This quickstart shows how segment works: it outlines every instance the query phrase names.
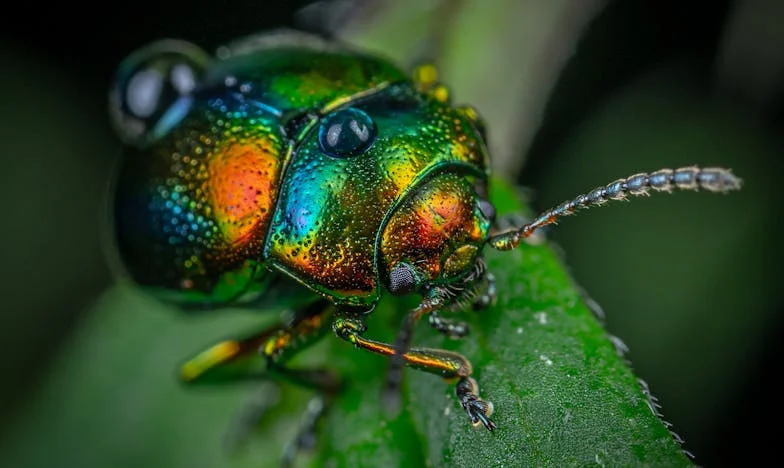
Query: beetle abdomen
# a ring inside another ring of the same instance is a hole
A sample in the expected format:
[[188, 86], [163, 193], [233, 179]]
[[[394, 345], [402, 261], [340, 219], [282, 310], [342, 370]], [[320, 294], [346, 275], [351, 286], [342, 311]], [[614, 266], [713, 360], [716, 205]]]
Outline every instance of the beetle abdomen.
[[233, 301], [259, 286], [261, 277], [273, 270], [285, 273], [338, 304], [369, 306], [379, 297], [378, 238], [387, 217], [408, 191], [438, 171], [453, 171], [484, 179], [489, 159], [470, 118], [448, 104], [444, 93], [432, 96], [419, 89], [399, 70], [385, 60], [302, 37], [276, 35], [263, 38], [248, 47], [229, 47], [216, 61], [189, 45], [163, 41], [131, 55], [112, 94], [115, 124], [133, 148], [126, 154], [116, 190], [116, 234], [121, 260], [135, 281], [184, 304], [219, 304]]
[[262, 246], [276, 199], [286, 146], [279, 134], [277, 118], [265, 109], [232, 94], [198, 97], [200, 104], [191, 109], [187, 117], [169, 134], [147, 149], [130, 151], [125, 157], [119, 176], [115, 206], [116, 231], [121, 259], [134, 280], [143, 285], [176, 293], [173, 299], [178, 302], [210, 303], [231, 301], [247, 291], [253, 281], [263, 274]]

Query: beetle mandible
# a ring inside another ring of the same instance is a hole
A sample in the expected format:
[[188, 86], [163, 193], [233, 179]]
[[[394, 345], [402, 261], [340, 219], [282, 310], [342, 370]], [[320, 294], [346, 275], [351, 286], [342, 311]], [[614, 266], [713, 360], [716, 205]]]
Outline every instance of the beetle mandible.
[[[723, 192], [739, 189], [742, 182], [727, 169], [688, 167], [632, 175], [573, 198], [519, 226], [501, 230], [488, 196], [490, 165], [483, 121], [471, 106], [454, 106], [432, 65], [420, 66], [409, 76], [385, 60], [303, 33], [281, 32], [261, 36], [211, 56], [190, 43], [170, 40], [156, 42], [130, 55], [121, 66], [109, 98], [113, 122], [126, 148], [114, 187], [115, 239], [120, 261], [132, 279], [160, 297], [184, 307], [214, 307], [242, 303], [280, 303], [296, 309], [293, 319], [248, 337], [219, 343], [188, 361], [180, 371], [184, 381], [245, 378], [255, 370], [241, 365], [244, 358], [262, 355], [267, 370], [333, 392], [338, 382], [332, 374], [289, 369], [286, 361], [329, 331], [359, 348], [391, 358], [387, 394], [394, 395], [406, 365], [456, 381], [455, 393], [470, 422], [493, 431], [492, 404], [482, 399], [468, 359], [454, 352], [411, 346], [412, 328], [424, 315], [435, 330], [457, 338], [468, 334], [467, 326], [439, 315], [469, 305], [481, 306], [492, 302], [496, 288], [481, 256], [484, 248], [512, 250], [537, 230], [579, 210], [630, 196], [677, 189]], [[395, 295], [418, 294], [423, 299], [406, 315], [395, 343], [384, 343], [365, 338], [365, 320], [385, 291]]]

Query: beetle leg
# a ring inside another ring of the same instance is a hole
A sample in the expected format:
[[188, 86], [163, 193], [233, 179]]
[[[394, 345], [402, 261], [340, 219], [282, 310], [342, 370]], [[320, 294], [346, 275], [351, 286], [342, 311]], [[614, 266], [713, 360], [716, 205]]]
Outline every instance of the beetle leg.
[[317, 427], [318, 423], [325, 414], [328, 408], [328, 403], [327, 398], [323, 395], [315, 395], [309, 402], [305, 411], [302, 416], [297, 436], [285, 446], [282, 462], [282, 466], [287, 467], [293, 465], [297, 454], [301, 451], [313, 449], [315, 447]]
[[[264, 382], [260, 393], [248, 404], [242, 409], [235, 419], [232, 429], [226, 435], [225, 444], [229, 453], [233, 453], [244, 444], [267, 412], [278, 403], [280, 396], [280, 389], [278, 384], [274, 382]], [[330, 391], [323, 391], [318, 393], [310, 399], [302, 415], [296, 435], [285, 445], [282, 456], [281, 465], [286, 467], [292, 465], [298, 453], [312, 449], [315, 445], [318, 424], [325, 415], [333, 402], [334, 392]]]
[[255, 390], [248, 401], [244, 403], [239, 413], [235, 417], [230, 429], [225, 435], [224, 441], [224, 445], [229, 453], [235, 453], [247, 439], [251, 432], [267, 412], [279, 402], [280, 396], [280, 387], [277, 382], [265, 381]]
[[[312, 445], [316, 424], [326, 410], [331, 397], [340, 389], [340, 379], [335, 373], [325, 369], [289, 369], [285, 364], [293, 355], [309, 346], [322, 337], [329, 328], [330, 319], [335, 308], [325, 301], [318, 301], [301, 310], [289, 324], [274, 326], [242, 339], [224, 341], [213, 346], [185, 363], [181, 369], [181, 377], [186, 383], [197, 384], [278, 378], [288, 380], [300, 385], [315, 389], [320, 393], [310, 402], [304, 415], [298, 435], [287, 447], [284, 453], [283, 464], [290, 464], [297, 451]], [[260, 394], [248, 408], [240, 414], [234, 428], [229, 434], [229, 448], [236, 448], [258, 422], [263, 414], [274, 404], [277, 387], [267, 380]]]
[[387, 387], [385, 391], [385, 398], [389, 407], [396, 408], [398, 404], [400, 383], [402, 382], [404, 362], [402, 356], [410, 346], [415, 324], [424, 314], [429, 314], [429, 324], [436, 330], [452, 338], [461, 338], [469, 334], [469, 327], [465, 323], [442, 318], [437, 312], [442, 309], [453, 310], [463, 309], [473, 304], [475, 310], [495, 301], [495, 284], [493, 276], [487, 271], [486, 264], [483, 258], [479, 257], [476, 262], [471, 273], [452, 285], [432, 289], [429, 294], [420, 305], [406, 316], [401, 325], [394, 347], [395, 353], [390, 360]]
[[469, 330], [468, 325], [463, 322], [442, 318], [436, 311], [432, 311], [428, 317], [430, 326], [439, 332], [451, 338], [463, 338], [469, 334]]
[[181, 367], [180, 374], [182, 380], [187, 383], [208, 383], [267, 378], [271, 376], [280, 376], [309, 387], [322, 388], [336, 388], [337, 383], [330, 373], [320, 370], [300, 370], [288, 369], [284, 364], [295, 354], [311, 345], [321, 338], [329, 328], [329, 319], [335, 309], [325, 301], [318, 301], [308, 306], [295, 316], [292, 323], [276, 325], [242, 339], [228, 340], [219, 343], [202, 352], [188, 361]]
[[[469, 361], [460, 354], [449, 351], [438, 349], [413, 347], [404, 352], [401, 356], [405, 364], [414, 368], [438, 375], [448, 380], [457, 379], [456, 394], [461, 405], [474, 425], [482, 424], [489, 430], [495, 429], [496, 425], [489, 417], [493, 410], [492, 404], [481, 399], [478, 394], [478, 386], [475, 380], [471, 377], [472, 367]], [[397, 354], [396, 346], [361, 337], [366, 329], [365, 321], [361, 316], [351, 315], [338, 315], [333, 320], [333, 329], [337, 336], [359, 348], [385, 356], [393, 356]]]
[[487, 272], [484, 279], [484, 287], [480, 294], [479, 293], [473, 302], [473, 309], [477, 311], [481, 310], [495, 303], [497, 296], [497, 290], [495, 277], [491, 272]]

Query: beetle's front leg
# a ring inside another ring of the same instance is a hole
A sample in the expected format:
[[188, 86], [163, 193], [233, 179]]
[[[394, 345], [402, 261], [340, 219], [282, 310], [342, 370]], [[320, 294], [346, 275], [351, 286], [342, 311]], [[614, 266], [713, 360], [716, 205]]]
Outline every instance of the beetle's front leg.
[[474, 310], [478, 310], [491, 304], [495, 301], [496, 293], [495, 280], [492, 274], [488, 272], [484, 259], [480, 257], [476, 261], [471, 272], [453, 284], [434, 288], [430, 292], [416, 308], [407, 314], [402, 323], [394, 346], [395, 352], [390, 361], [385, 399], [389, 408], [396, 408], [398, 404], [400, 383], [402, 382], [404, 362], [402, 356], [410, 347], [415, 325], [423, 315], [429, 314], [429, 325], [437, 331], [453, 338], [463, 338], [469, 334], [469, 326], [463, 322], [442, 318], [438, 312], [442, 310], [458, 310], [473, 305]]
[[[475, 311], [479, 311], [495, 303], [497, 296], [497, 290], [494, 276], [490, 272], [484, 271], [481, 277], [470, 278], [463, 283], [452, 307], [454, 309], [458, 309], [468, 302]], [[467, 336], [470, 332], [468, 325], [464, 322], [442, 317], [437, 310], [429, 311], [428, 323], [435, 330], [451, 338], [459, 339]], [[403, 324], [401, 333], [409, 337], [413, 330], [406, 330], [412, 328], [416, 321], [422, 314], [415, 310]]]
[[[481, 399], [478, 394], [478, 386], [475, 380], [471, 378], [472, 366], [466, 358], [457, 353], [439, 349], [412, 347], [402, 354], [402, 359], [407, 366], [438, 375], [448, 380], [457, 379], [456, 394], [461, 405], [468, 415], [474, 425], [482, 424], [489, 430], [495, 429], [497, 425], [490, 419], [493, 409], [492, 404]], [[333, 321], [333, 330], [337, 336], [359, 348], [378, 354], [391, 357], [397, 354], [394, 346], [362, 337], [366, 327], [364, 320], [361, 316], [351, 315], [337, 315]]]

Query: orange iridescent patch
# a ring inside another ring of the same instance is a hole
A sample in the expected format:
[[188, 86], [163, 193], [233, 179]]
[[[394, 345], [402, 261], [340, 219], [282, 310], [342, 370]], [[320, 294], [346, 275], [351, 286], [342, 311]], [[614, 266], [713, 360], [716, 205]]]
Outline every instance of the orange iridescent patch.
[[232, 144], [209, 159], [209, 178], [206, 183], [214, 218], [226, 244], [235, 245], [246, 243], [256, 233], [263, 234], [271, 216], [271, 211], [276, 195], [280, 169], [279, 157], [274, 148], [264, 142]]

